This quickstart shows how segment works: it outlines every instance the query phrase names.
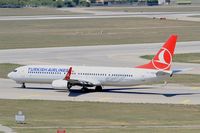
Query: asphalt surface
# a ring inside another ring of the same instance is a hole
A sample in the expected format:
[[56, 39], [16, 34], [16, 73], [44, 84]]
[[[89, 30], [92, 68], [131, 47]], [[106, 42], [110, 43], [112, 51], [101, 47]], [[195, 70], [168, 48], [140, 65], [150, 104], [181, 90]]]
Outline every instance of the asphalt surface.
[[196, 16], [200, 15], [200, 11], [190, 12], [123, 12], [117, 11], [119, 12], [107, 11], [90, 10], [87, 8], [62, 8], [58, 10], [66, 10], [71, 12], [80, 13], [85, 13], [87, 14], [77, 15], [44, 15], [26, 16], [0, 16], [0, 21], [14, 20], [49, 20], [68, 19], [81, 19], [100, 18], [114, 18], [133, 17], [138, 17], [155, 18], [163, 18], [177, 20], [189, 21], [193, 21], [200, 22], [200, 18], [198, 17], [190, 17], [192, 16]]
[[15, 132], [10, 128], [5, 126], [4, 126], [0, 124], [0, 131], [4, 133], [17, 133]]
[[192, 21], [200, 22], [200, 18], [196, 17], [189, 17], [192, 16], [200, 15], [200, 13], [176, 13], [178, 14], [170, 13], [165, 13], [159, 12], [161, 13], [157, 13], [151, 12], [153, 13], [130, 13], [112, 14], [107, 14], [105, 13], [101, 15], [47, 15], [29, 16], [0, 16], [0, 21], [11, 20], [50, 20], [67, 19], [82, 19], [99, 18], [117, 18], [134, 17], [140, 17], [155, 18], [153, 17], [160, 18], [173, 19], [177, 20]]
[[157, 85], [146, 85], [130, 87], [104, 87], [103, 92], [96, 92], [92, 91], [88, 93], [82, 93], [77, 87], [73, 87], [71, 92], [67, 92], [66, 90], [52, 89], [51, 85], [37, 84], [27, 84], [27, 88], [23, 89], [13, 81], [6, 79], [1, 79], [0, 82], [0, 99], [35, 99], [46, 100], [69, 101], [79, 101], [104, 102], [127, 103], [159, 103], [182, 104], [200, 104], [200, 87], [189, 87], [181, 85], [169, 84], [165, 86], [161, 84]]

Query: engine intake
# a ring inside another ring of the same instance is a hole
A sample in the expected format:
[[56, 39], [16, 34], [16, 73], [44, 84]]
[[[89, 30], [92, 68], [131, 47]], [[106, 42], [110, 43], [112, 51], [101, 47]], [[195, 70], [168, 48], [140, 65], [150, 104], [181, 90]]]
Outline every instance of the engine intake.
[[68, 81], [64, 80], [54, 80], [52, 83], [52, 87], [56, 89], [67, 89], [67, 87]]

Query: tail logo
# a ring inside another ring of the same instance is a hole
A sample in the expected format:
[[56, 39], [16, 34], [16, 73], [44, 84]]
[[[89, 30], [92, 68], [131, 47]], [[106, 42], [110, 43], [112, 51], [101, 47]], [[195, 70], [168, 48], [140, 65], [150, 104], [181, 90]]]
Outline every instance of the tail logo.
[[158, 53], [152, 60], [152, 63], [155, 68], [160, 70], [164, 70], [170, 67], [172, 60], [172, 56], [168, 49], [164, 48], [162, 48]]

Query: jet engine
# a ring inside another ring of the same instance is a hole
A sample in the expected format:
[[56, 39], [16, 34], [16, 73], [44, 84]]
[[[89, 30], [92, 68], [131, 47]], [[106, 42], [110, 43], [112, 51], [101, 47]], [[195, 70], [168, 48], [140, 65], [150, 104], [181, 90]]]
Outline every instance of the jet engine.
[[56, 89], [67, 89], [67, 87], [68, 81], [64, 80], [54, 80], [52, 83], [52, 87]]

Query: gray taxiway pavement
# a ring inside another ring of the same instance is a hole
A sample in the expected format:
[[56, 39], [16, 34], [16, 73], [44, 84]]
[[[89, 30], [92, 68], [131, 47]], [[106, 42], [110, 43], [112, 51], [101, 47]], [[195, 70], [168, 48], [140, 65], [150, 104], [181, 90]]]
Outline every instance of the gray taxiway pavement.
[[134, 17], [138, 17], [155, 18], [163, 18], [177, 20], [189, 21], [193, 21], [200, 22], [200, 18], [198, 17], [190, 17], [192, 16], [196, 16], [200, 15], [200, 13], [199, 11], [189, 12], [123, 12], [117, 11], [119, 12], [111, 11], [105, 11], [95, 10], [91, 10], [87, 8], [62, 8], [57, 10], [66, 10], [72, 12], [80, 13], [84, 13], [86, 14], [76, 15], [44, 15], [26, 16], [0, 16], [0, 21], [11, 20], [49, 20], [68, 19], [81, 19], [100, 18], [115, 18]]
[[105, 102], [128, 103], [159, 103], [182, 104], [200, 104], [200, 99], [199, 101], [200, 93], [200, 87], [189, 87], [181, 85], [173, 84], [169, 84], [165, 86], [161, 84], [157, 85], [148, 85], [129, 87], [104, 87], [104, 92], [99, 92], [81, 93], [80, 89], [73, 86], [73, 90], [71, 92], [67, 92], [64, 90], [52, 89], [50, 85], [38, 84], [27, 84], [27, 88], [23, 89], [13, 81], [6, 79], [0, 79], [0, 99], [33, 99], [46, 100], [69, 101], [88, 101]]
[[15, 132], [10, 128], [6, 126], [4, 126], [0, 124], [0, 131], [4, 133], [17, 133]]
[[149, 12], [147, 13], [120, 13], [116, 14], [112, 13], [105, 13], [101, 15], [47, 15], [29, 16], [0, 16], [0, 21], [7, 20], [51, 20], [68, 19], [82, 19], [99, 18], [117, 18], [134, 17], [138, 17], [155, 18], [162, 18], [179, 20], [189, 21], [193, 21], [200, 22], [200, 18], [196, 17], [189, 17], [191, 16], [195, 16], [200, 15], [200, 12], [196, 13], [198, 12], [190, 13], [191, 12], [185, 13], [167, 13], [163, 12], [157, 13], [153, 12], [149, 13]]

